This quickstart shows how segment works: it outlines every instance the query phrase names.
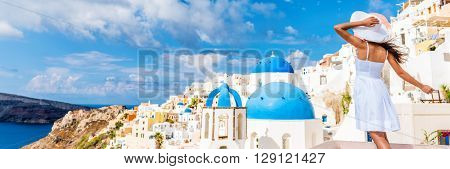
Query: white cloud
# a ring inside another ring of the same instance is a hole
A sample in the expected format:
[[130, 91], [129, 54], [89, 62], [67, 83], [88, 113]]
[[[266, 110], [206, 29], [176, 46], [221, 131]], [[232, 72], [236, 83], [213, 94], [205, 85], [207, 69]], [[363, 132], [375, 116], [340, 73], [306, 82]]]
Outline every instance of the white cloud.
[[275, 5], [277, 4], [271, 3], [266, 3], [256, 2], [251, 5], [252, 10], [253, 10], [262, 14], [266, 16], [269, 16], [273, 14], [273, 10], [275, 10], [277, 6]]
[[253, 32], [255, 30], [254, 25], [252, 22], [248, 21], [246, 23], [247, 29], [251, 32]]
[[41, 74], [37, 75], [31, 79], [27, 85], [27, 90], [40, 93], [77, 93], [78, 90], [75, 84], [81, 77], [81, 75], [73, 74], [69, 74], [70, 70], [66, 68], [55, 67], [51, 67]]
[[62, 57], [47, 58], [51, 65], [57, 65], [57, 67], [49, 67], [43, 72], [37, 74], [29, 81], [26, 87], [27, 90], [38, 93], [65, 94], [99, 95], [116, 94], [130, 94], [130, 92], [137, 91], [136, 77], [132, 76], [132, 74], [136, 74], [136, 71], [131, 72], [131, 68], [127, 68], [119, 64], [119, 62], [127, 61], [126, 59], [110, 55], [96, 51], [90, 51], [88, 52], [76, 53], [68, 54]]
[[[209, 35], [204, 32], [197, 30], [196, 31], [196, 32], [198, 36], [200, 39], [201, 40], [208, 43], [214, 43], [213, 41], [209, 36]], [[219, 43], [219, 41], [216, 41], [216, 43]]]
[[297, 30], [291, 26], [289, 25], [290, 26], [286, 26], [284, 29], [285, 33], [293, 35], [297, 35], [298, 34], [298, 30]]
[[0, 77], [6, 77], [7, 78], [14, 77], [14, 74], [10, 72], [6, 71], [0, 70]]
[[369, 0], [369, 4], [368, 11], [371, 12], [375, 12], [380, 13], [388, 17], [389, 15], [390, 17], [393, 13], [392, 11], [392, 7], [393, 5], [391, 3], [385, 2], [382, 0]]
[[279, 39], [274, 39], [270, 41], [270, 43], [277, 44], [294, 45], [306, 44], [305, 43], [307, 42], [304, 40], [302, 40], [298, 38], [291, 36], [285, 36], [287, 37], [283, 37]]
[[[102, 64], [95, 59], [102, 59], [106, 62], [106, 66], [120, 60], [112, 56], [98, 52], [87, 52], [83, 53], [77, 53], [66, 55], [63, 59], [55, 60], [58, 65], [70, 68], [54, 67], [49, 67], [43, 72], [37, 74], [27, 83], [26, 90], [38, 93], [65, 94], [92, 95], [102, 96], [112, 94], [127, 95], [137, 94], [142, 86], [156, 93], [160, 92], [159, 96], [163, 96], [169, 92], [172, 94], [178, 94], [188, 85], [193, 82], [200, 82], [217, 76], [216, 69], [219, 66], [227, 63], [227, 56], [219, 54], [204, 54], [182, 55], [175, 56], [173, 55], [162, 55], [148, 63], [144, 66], [140, 67], [129, 67], [119, 66], [113, 69], [102, 69], [94, 68], [97, 74], [92, 74], [93, 70], [89, 67], [89, 63], [94, 64]], [[71, 67], [76, 66], [80, 67], [78, 70]]]
[[274, 36], [274, 31], [272, 30], [268, 30], [266, 33], [267, 39], [272, 39]]
[[15, 28], [6, 22], [4, 21], [0, 21], [0, 37], [17, 38], [21, 38], [23, 37], [23, 33], [19, 30]]
[[90, 68], [102, 70], [110, 70], [120, 68], [120, 66], [116, 63], [119, 63], [125, 61], [126, 59], [119, 57], [112, 56], [107, 54], [96, 51], [88, 51], [90, 52], [68, 54], [62, 58], [47, 58], [51, 61], [60, 61], [68, 65], [69, 66], [77, 68]]
[[2, 66], [0, 66], [0, 77], [7, 78], [17, 77], [21, 78], [21, 76], [17, 74], [18, 70], [16, 69], [9, 68]]
[[326, 35], [322, 36], [313, 34], [314, 35], [311, 35], [309, 39], [311, 40], [309, 41], [313, 41], [319, 43], [328, 43], [333, 40], [334, 37], [335, 39], [335, 36], [331, 35]]
[[156, 1], [138, 0], [128, 0], [124, 1], [114, 0], [81, 0], [77, 1], [67, 0], [52, 1], [48, 0], [34, 1], [18, 0], [10, 3], [27, 10], [4, 4], [0, 5], [0, 18], [15, 31], [14, 36], [20, 36], [22, 31], [32, 31], [41, 32], [55, 29], [73, 36], [95, 40], [99, 37], [109, 39], [126, 39], [132, 44], [141, 47], [160, 47], [165, 45], [160, 42], [162, 37], [154, 36], [163, 32], [168, 32], [176, 40], [185, 45], [195, 45], [195, 42], [204, 41], [210, 43], [231, 43], [234, 38], [230, 36], [240, 37], [246, 33], [248, 25], [245, 18], [251, 10], [257, 11], [263, 14], [269, 14], [276, 8], [275, 4], [267, 3], [258, 3], [252, 4], [247, 1], [220, 0], [216, 1], [200, 0], [185, 2], [177, 0], [160, 0]]
[[286, 59], [289, 63], [290, 62], [294, 69], [297, 70], [301, 69], [302, 67], [315, 65], [315, 61], [312, 60], [311, 61], [309, 56], [303, 52], [299, 50], [295, 50], [297, 51], [293, 51]]
[[68, 68], [54, 67], [49, 67], [46, 71], [39, 74], [33, 77], [28, 83], [26, 87], [27, 90], [38, 93], [65, 94], [97, 95], [120, 94], [130, 94], [130, 92], [137, 90], [137, 86], [135, 83], [129, 82], [125, 80], [117, 80], [115, 76], [109, 76], [102, 80], [105, 82], [102, 84], [94, 83], [81, 79], [84, 77], [80, 74], [71, 72]]
[[[210, 53], [212, 54], [203, 54], [187, 55], [183, 55], [177, 56], [177, 61], [173, 61], [168, 63], [172, 68], [181, 70], [180, 72], [182, 77], [181, 80], [203, 81], [216, 75], [216, 68], [222, 64], [226, 63], [227, 56], [223, 55]], [[177, 73], [176, 71], [172, 73]], [[173, 70], [168, 70], [171, 71]], [[170, 72], [165, 72], [168, 73]]]

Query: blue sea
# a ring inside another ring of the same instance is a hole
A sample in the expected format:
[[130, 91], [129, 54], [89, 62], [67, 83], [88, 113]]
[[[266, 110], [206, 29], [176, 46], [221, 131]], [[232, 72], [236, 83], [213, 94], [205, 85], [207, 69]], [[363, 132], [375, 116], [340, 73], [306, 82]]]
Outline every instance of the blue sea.
[[[17, 149], [36, 141], [48, 135], [53, 125], [52, 123], [46, 124], [36, 124], [14, 123], [10, 123], [0, 122], [0, 149]], [[91, 108], [98, 108], [110, 105], [94, 105], [82, 105]], [[127, 109], [131, 109], [135, 105], [125, 105]]]
[[0, 122], [0, 149], [15, 149], [20, 148], [24, 146], [40, 139], [46, 136], [51, 130], [53, 124], [34, 124], [12, 123], [8, 123]]

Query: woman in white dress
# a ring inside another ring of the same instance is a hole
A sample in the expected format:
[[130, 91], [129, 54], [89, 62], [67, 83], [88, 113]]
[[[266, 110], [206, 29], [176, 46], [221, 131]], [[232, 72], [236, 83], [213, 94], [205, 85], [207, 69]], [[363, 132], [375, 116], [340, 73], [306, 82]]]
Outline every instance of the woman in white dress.
[[[399, 77], [417, 87], [426, 93], [430, 94], [433, 90], [430, 86], [422, 84], [411, 76], [401, 68], [400, 64], [404, 62], [404, 53], [402, 53], [389, 37], [389, 33], [385, 25], [379, 23], [386, 21], [381, 15], [368, 14], [358, 11], [353, 14], [350, 22], [336, 25], [334, 29], [343, 39], [357, 48], [357, 56], [355, 57], [356, 73], [354, 93], [355, 112], [357, 124], [357, 128], [362, 131], [369, 132], [378, 149], [389, 149], [390, 145], [385, 132], [391, 132], [399, 130], [400, 126], [395, 108], [392, 102], [388, 91], [381, 77], [381, 72], [385, 62], [387, 60]], [[356, 36], [348, 32], [347, 29], [352, 29]]]

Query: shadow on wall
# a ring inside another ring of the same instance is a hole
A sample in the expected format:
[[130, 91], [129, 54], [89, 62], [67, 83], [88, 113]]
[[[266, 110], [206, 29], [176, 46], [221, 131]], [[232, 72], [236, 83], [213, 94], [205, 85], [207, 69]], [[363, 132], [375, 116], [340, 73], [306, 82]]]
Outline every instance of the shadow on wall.
[[259, 144], [261, 149], [280, 149], [280, 147], [275, 141], [272, 137], [264, 136], [263, 136], [259, 138]]

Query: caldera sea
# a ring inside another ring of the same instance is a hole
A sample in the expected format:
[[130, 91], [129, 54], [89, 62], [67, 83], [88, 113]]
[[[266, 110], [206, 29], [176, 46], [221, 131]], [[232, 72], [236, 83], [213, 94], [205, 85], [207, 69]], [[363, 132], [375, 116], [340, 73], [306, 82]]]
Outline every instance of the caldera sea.
[[45, 124], [34, 124], [14, 123], [10, 123], [0, 122], [0, 149], [17, 149], [36, 141], [46, 136], [51, 130], [53, 123]]

